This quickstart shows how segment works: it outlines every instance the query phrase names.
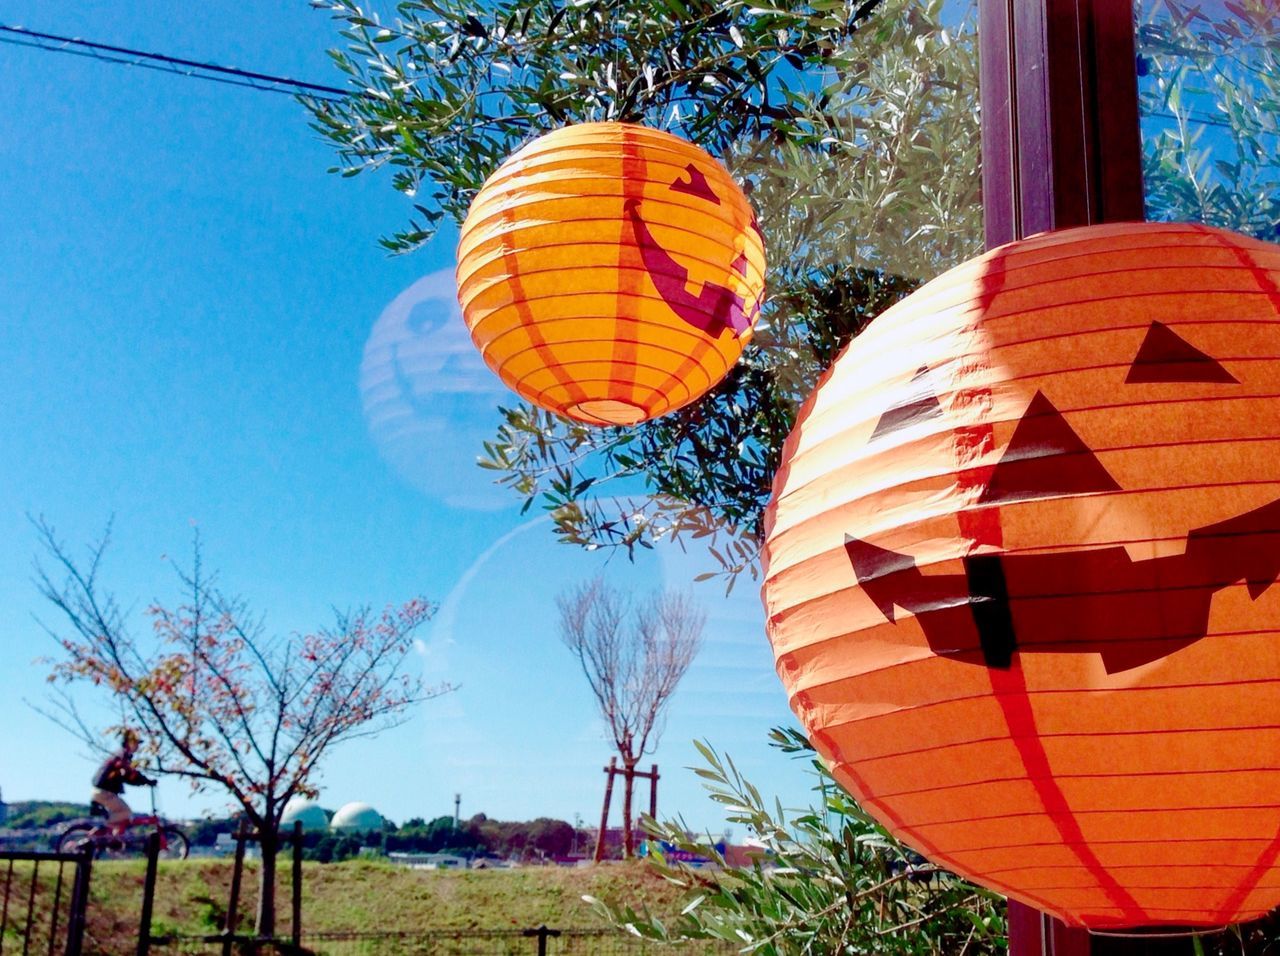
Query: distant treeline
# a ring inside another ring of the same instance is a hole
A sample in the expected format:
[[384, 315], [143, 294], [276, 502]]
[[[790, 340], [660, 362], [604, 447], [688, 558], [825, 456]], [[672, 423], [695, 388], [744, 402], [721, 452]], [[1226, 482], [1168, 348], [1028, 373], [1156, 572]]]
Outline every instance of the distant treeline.
[[522, 822], [492, 820], [483, 814], [478, 814], [454, 827], [453, 817], [443, 815], [428, 822], [422, 818], [412, 818], [399, 827], [387, 820], [382, 830], [359, 833], [309, 832], [304, 835], [305, 857], [323, 862], [338, 861], [369, 851], [380, 852], [453, 853], [471, 858], [488, 856], [524, 860], [550, 859], [586, 853], [592, 848], [589, 835], [580, 830], [576, 835], [572, 825], [562, 820], [543, 818]]
[[[593, 850], [592, 836], [562, 820], [541, 817], [528, 822], [494, 821], [481, 812], [455, 827], [452, 816], [441, 816], [429, 821], [415, 816], [400, 826], [386, 820], [381, 830], [362, 832], [311, 831], [304, 834], [305, 857], [323, 862], [338, 861], [356, 856], [367, 848], [377, 852], [450, 852], [469, 857], [493, 856], [508, 859], [532, 860], [586, 854]], [[25, 801], [8, 804], [8, 817], [3, 826], [20, 831], [51, 828], [88, 815], [89, 805], [52, 801]], [[234, 834], [240, 821], [235, 817], [197, 819], [184, 826], [194, 846], [214, 846], [219, 834]]]
[[19, 801], [6, 805], [7, 817], [0, 825], [6, 828], [21, 830], [40, 829], [57, 826], [68, 821], [83, 818], [89, 814], [89, 805], [57, 801]]

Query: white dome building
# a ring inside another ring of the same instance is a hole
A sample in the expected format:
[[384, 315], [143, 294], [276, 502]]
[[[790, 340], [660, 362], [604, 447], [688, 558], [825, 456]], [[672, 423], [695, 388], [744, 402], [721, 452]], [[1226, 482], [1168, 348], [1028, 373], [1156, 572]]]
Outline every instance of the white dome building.
[[366, 803], [360, 802], [351, 802], [341, 807], [329, 822], [330, 829], [351, 832], [375, 830], [381, 830], [383, 826], [383, 818], [373, 807]]
[[319, 805], [311, 801], [301, 798], [293, 798], [286, 805], [281, 820], [281, 829], [286, 830], [292, 828], [295, 822], [301, 821], [304, 831], [323, 831], [328, 827], [329, 823], [327, 815]]

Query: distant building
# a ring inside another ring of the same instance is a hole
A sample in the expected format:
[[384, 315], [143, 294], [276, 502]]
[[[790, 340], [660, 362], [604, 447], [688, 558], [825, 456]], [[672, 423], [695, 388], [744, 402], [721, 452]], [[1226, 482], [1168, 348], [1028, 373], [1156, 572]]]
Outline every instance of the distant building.
[[[711, 858], [692, 853], [666, 841], [655, 841], [645, 840], [640, 843], [638, 849], [638, 855], [642, 857], [648, 856], [658, 849], [666, 861], [670, 863], [683, 863], [696, 867], [711, 865], [715, 861]], [[712, 845], [722, 858], [726, 856], [727, 844], [723, 841], [719, 841]]]
[[[770, 850], [760, 844], [751, 842], [741, 845], [728, 844], [724, 839], [713, 844], [715, 850], [725, 860], [725, 865], [731, 868], [748, 868], [757, 863], [771, 867], [773, 854]], [[720, 865], [712, 858], [698, 855], [666, 842], [645, 841], [639, 845], [639, 856], [648, 856], [657, 847], [669, 863], [682, 863], [696, 868]], [[698, 839], [695, 834], [687, 834], [690, 840]]]
[[325, 811], [316, 803], [303, 799], [294, 798], [287, 803], [281, 819], [281, 830], [291, 829], [296, 822], [301, 822], [305, 831], [317, 832], [326, 830], [329, 826], [329, 820]]
[[382, 830], [384, 821], [380, 814], [369, 804], [361, 802], [353, 802], [345, 805], [338, 810], [329, 822], [329, 828], [336, 831], [357, 832], [375, 830]]
[[465, 869], [469, 866], [466, 858], [455, 854], [443, 853], [427, 853], [393, 852], [388, 854], [388, 859], [395, 864], [405, 866], [412, 869], [428, 869], [433, 870], [456, 869]]
[[[219, 857], [230, 856], [234, 854], [236, 849], [236, 838], [234, 834], [228, 833], [217, 833], [214, 845], [206, 851], [197, 853], [194, 847], [192, 851], [193, 855]], [[255, 842], [247, 841], [244, 846], [244, 855], [246, 859], [259, 859], [261, 855], [260, 847]]]

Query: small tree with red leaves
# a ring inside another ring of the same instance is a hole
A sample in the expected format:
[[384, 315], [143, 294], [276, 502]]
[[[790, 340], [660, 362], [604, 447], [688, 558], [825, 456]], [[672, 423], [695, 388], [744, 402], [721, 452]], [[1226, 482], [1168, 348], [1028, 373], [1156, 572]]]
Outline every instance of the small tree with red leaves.
[[134, 635], [116, 598], [101, 589], [98, 576], [108, 536], [91, 547], [83, 564], [73, 559], [47, 524], [36, 523], [50, 566], [37, 564], [37, 582], [43, 595], [62, 612], [62, 628], [46, 627], [64, 652], [53, 664], [49, 680], [58, 686], [56, 719], [97, 750], [104, 750], [104, 733], [94, 729], [77, 708], [70, 690], [87, 684], [107, 690], [120, 717], [108, 734], [130, 726], [141, 734], [150, 764], [157, 773], [189, 780], [195, 790], [225, 791], [256, 829], [263, 850], [256, 932], [261, 936], [275, 935], [275, 858], [284, 806], [294, 795], [315, 796], [314, 775], [323, 756], [339, 742], [373, 734], [404, 721], [412, 704], [448, 692], [449, 686], [428, 687], [402, 671], [416, 629], [431, 616], [432, 606], [419, 598], [375, 614], [367, 609], [336, 615], [332, 625], [304, 635], [271, 637], [241, 598], [224, 594], [203, 570], [198, 537], [190, 571], [175, 567], [186, 598], [174, 608], [154, 603], [145, 610], [153, 634], [146, 640]]

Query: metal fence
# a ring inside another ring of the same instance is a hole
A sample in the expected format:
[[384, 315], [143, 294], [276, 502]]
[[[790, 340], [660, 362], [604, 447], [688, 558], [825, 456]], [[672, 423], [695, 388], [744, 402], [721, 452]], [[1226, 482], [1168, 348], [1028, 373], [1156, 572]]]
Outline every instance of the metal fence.
[[[299, 951], [286, 944], [238, 942], [235, 953], [297, 953], [309, 956], [639, 956], [660, 951], [677, 956], [727, 956], [738, 951], [738, 946], [728, 942], [691, 942], [675, 946], [659, 946], [611, 929], [553, 928], [540, 927], [532, 929], [510, 929], [494, 930], [427, 928], [410, 931], [331, 932], [303, 933]], [[168, 936], [152, 939], [152, 952], [186, 956], [212, 956], [223, 951], [220, 937]]]
[[48, 956], [81, 956], [91, 863], [89, 855], [36, 852], [0, 852], [0, 953]]

